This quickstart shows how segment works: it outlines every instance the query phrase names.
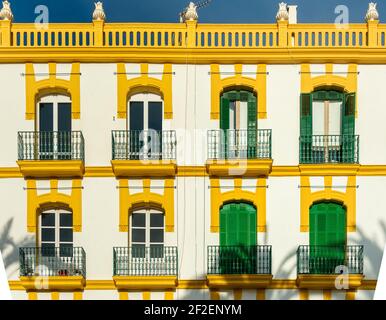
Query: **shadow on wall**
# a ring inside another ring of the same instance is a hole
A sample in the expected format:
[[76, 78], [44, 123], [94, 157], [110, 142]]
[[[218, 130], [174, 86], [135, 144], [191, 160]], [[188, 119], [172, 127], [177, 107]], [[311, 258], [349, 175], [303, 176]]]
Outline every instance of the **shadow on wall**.
[[367, 259], [368, 263], [364, 266], [364, 274], [368, 280], [373, 280], [377, 278], [379, 273], [380, 268], [383, 255], [384, 247], [386, 243], [386, 225], [385, 221], [380, 220], [378, 225], [379, 225], [382, 231], [383, 237], [382, 241], [379, 241], [374, 234], [366, 235], [361, 228], [357, 227], [356, 234], [357, 238], [353, 239], [353, 243], [357, 245], [364, 245], [364, 259], [368, 258]]
[[35, 241], [33, 236], [26, 236], [19, 241], [15, 240], [12, 235], [12, 230], [14, 219], [10, 218], [6, 223], [3, 228], [0, 229], [0, 248], [4, 262], [5, 268], [9, 277], [13, 276], [18, 275], [19, 267], [19, 247], [28, 247], [35, 246]]

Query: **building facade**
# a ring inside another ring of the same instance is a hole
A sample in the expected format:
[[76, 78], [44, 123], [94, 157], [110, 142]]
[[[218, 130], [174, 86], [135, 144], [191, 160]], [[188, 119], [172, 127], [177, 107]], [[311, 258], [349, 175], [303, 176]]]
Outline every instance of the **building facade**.
[[35, 25], [14, 23], [10, 4], [5, 0], [1, 11], [0, 70], [1, 115], [0, 120], [1, 153], [0, 160], [0, 246], [13, 296], [17, 299], [301, 299], [372, 299], [386, 240], [386, 205], [382, 199], [386, 191], [386, 128], [384, 124], [386, 105], [382, 98], [386, 81], [386, 25], [380, 24], [375, 5], [370, 4], [365, 23], [344, 25], [324, 24], [297, 24], [293, 9], [281, 4], [274, 24], [200, 24], [194, 4], [183, 13], [181, 24], [107, 23], [101, 2], [96, 4], [92, 23]]

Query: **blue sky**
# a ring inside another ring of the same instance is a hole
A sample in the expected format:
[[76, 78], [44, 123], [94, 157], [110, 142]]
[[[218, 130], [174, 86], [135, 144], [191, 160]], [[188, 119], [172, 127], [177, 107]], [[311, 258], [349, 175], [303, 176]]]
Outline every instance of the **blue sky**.
[[[213, 0], [209, 6], [199, 11], [199, 21], [207, 23], [270, 23], [275, 22], [275, 17], [280, 0]], [[105, 11], [110, 22], [178, 22], [178, 13], [187, 5], [190, 0], [103, 0]], [[33, 22], [36, 16], [34, 12], [37, 5], [46, 5], [49, 9], [49, 22], [90, 22], [92, 12], [94, 8], [94, 0], [10, 0], [15, 18], [15, 22]], [[350, 10], [350, 22], [354, 23], [363, 21], [370, 0], [288, 0], [288, 4], [298, 4], [298, 20], [303, 23], [316, 22], [334, 22], [336, 15], [334, 11], [337, 5], [347, 5]], [[380, 14], [380, 20], [386, 19], [386, 4], [384, 0], [378, 2], [378, 10]]]

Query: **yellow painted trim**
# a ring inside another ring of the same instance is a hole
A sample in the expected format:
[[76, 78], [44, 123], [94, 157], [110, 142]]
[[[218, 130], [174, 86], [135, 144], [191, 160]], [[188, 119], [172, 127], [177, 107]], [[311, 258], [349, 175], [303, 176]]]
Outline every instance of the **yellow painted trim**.
[[[26, 291], [64, 291], [83, 290], [85, 283], [85, 279], [81, 276], [74, 276], [62, 277], [58, 276], [52, 277], [37, 277], [20, 277], [20, 282]], [[39, 288], [42, 286], [43, 284], [43, 288]]]
[[[336, 289], [335, 282], [339, 275], [298, 275], [297, 280], [297, 284], [299, 288], [316, 289]], [[363, 275], [354, 275], [350, 274], [349, 277], [348, 285], [350, 289], [357, 288], [361, 287], [363, 279]]]
[[42, 209], [46, 207], [59, 206], [65, 206], [72, 210], [73, 218], [73, 228], [74, 232], [82, 232], [82, 180], [78, 179], [74, 179], [72, 182], [72, 186], [71, 195], [68, 195], [58, 192], [58, 180], [50, 180], [50, 191], [44, 194], [38, 195], [36, 188], [37, 184], [37, 180], [26, 180], [27, 188], [27, 231], [33, 233], [37, 233], [37, 219]]
[[206, 171], [206, 166], [178, 166], [177, 169], [177, 176], [182, 177], [204, 177], [208, 176], [207, 169]]
[[114, 276], [113, 278], [115, 285], [118, 290], [160, 290], [175, 289], [178, 285], [177, 276], [142, 276], [144, 277], [138, 276]]
[[299, 165], [300, 176], [356, 176], [361, 166], [357, 164], [350, 165], [344, 164], [332, 164], [314, 165]]
[[140, 93], [148, 92], [160, 95], [162, 97], [164, 105], [164, 119], [173, 119], [172, 94], [172, 73], [173, 69], [172, 64], [164, 64], [162, 80], [149, 76], [148, 72], [149, 70], [149, 66], [146, 62], [141, 64], [141, 76], [129, 80], [126, 73], [126, 65], [123, 63], [117, 63], [118, 105], [118, 111], [117, 109], [118, 118], [122, 119], [126, 119], [127, 115], [127, 103], [131, 96]]
[[256, 300], [266, 300], [266, 290], [264, 289], [257, 289], [256, 292]]
[[218, 290], [211, 289], [210, 292], [210, 300], [220, 300], [220, 294]]
[[83, 177], [84, 173], [84, 162], [81, 160], [68, 160], [64, 161], [60, 160], [56, 160], [44, 161], [39, 160], [37, 161], [17, 161], [21, 174], [26, 178], [62, 178], [79, 177]]
[[326, 300], [332, 300], [332, 291], [330, 290], [323, 290], [323, 299]]
[[80, 62], [72, 63], [72, 66], [70, 80], [59, 79], [56, 74], [57, 70], [57, 63], [48, 62], [49, 74], [46, 79], [41, 80], [37, 80], [36, 77], [33, 63], [26, 63], [25, 69], [26, 77], [25, 75], [26, 93], [26, 120], [33, 120], [36, 118], [35, 113], [37, 100], [43, 96], [51, 94], [63, 94], [71, 97], [72, 107], [72, 119], [80, 119]]
[[76, 300], [83, 300], [83, 292], [81, 291], [75, 291], [73, 294], [73, 299]]
[[221, 289], [246, 289], [267, 288], [272, 280], [272, 275], [207, 275], [208, 288]]
[[356, 290], [348, 290], [346, 291], [346, 295], [345, 299], [348, 300], [355, 300], [356, 292]]
[[60, 300], [60, 296], [59, 292], [55, 291], [54, 291], [52, 292], [51, 293], [51, 300]]
[[254, 204], [257, 210], [257, 232], [266, 232], [266, 186], [267, 182], [266, 178], [258, 178], [254, 192], [242, 190], [241, 179], [234, 179], [234, 184], [235, 186], [233, 190], [224, 192], [221, 191], [220, 180], [219, 178], [210, 178], [211, 211], [211, 224], [210, 231], [218, 234], [220, 225], [219, 212], [221, 207], [225, 202], [238, 201], [246, 201]]
[[253, 78], [242, 75], [242, 64], [238, 64], [234, 65], [236, 75], [227, 77], [221, 77], [219, 64], [211, 64], [211, 120], [218, 120], [220, 117], [220, 99], [223, 92], [236, 87], [239, 87], [251, 90], [257, 94], [257, 115], [258, 119], [266, 119], [267, 117], [266, 93], [267, 83], [267, 69], [265, 64], [260, 64], [256, 66], [256, 73]]
[[[83, 290], [91, 291], [96, 290], [115, 290], [117, 289], [113, 280], [87, 280]], [[275, 290], [292, 290], [299, 289], [294, 279], [273, 279], [269, 285], [266, 289]], [[196, 290], [201, 290], [208, 289], [207, 280], [178, 280], [178, 285], [175, 289]], [[363, 279], [360, 287], [358, 287], [358, 290], [365, 290], [371, 291], [376, 290], [377, 280], [367, 280]], [[9, 286], [12, 291], [26, 291], [22, 284], [20, 280], [9, 280]], [[265, 290], [263, 289], [256, 289], [259, 290]]]
[[119, 300], [129, 300], [129, 295], [128, 291], [119, 291]]
[[[300, 165], [304, 167], [301, 173], [300, 166], [272, 166], [272, 170], [268, 176], [271, 177], [298, 177], [302, 175], [320, 176], [333, 175], [328, 172], [329, 168], [321, 164], [319, 168], [307, 169], [304, 166], [306, 165]], [[358, 170], [354, 167], [358, 165], [341, 167], [344, 165], [338, 164], [333, 164], [337, 168], [332, 168], [334, 176], [348, 175], [365, 176], [386, 176], [386, 165], [359, 165]], [[210, 175], [207, 172], [206, 166], [177, 166], [177, 172], [175, 176], [182, 177], [206, 177]], [[84, 177], [91, 178], [97, 178], [116, 177], [111, 166], [91, 166], [89, 167], [85, 167]], [[0, 179], [24, 178], [19, 167], [4, 167], [0, 169]]]
[[144, 291], [142, 294], [143, 300], [150, 300], [151, 298], [151, 292], [149, 291]]
[[174, 292], [172, 291], [166, 291], [164, 295], [164, 300], [174, 300]]
[[235, 289], [233, 290], [234, 300], [242, 300], [243, 292], [243, 290], [241, 289]]
[[304, 289], [300, 289], [302, 290], [299, 290], [299, 299], [302, 300], [309, 300], [309, 291]]
[[273, 160], [237, 160], [233, 161], [225, 160], [211, 160], [206, 163], [207, 172], [210, 176], [217, 177], [251, 177], [268, 176], [272, 169]]
[[160, 160], [154, 161], [150, 160], [146, 161], [140, 160], [111, 160], [113, 171], [116, 177], [175, 177], [177, 170], [177, 166], [175, 161], [170, 160]]
[[174, 179], [164, 179], [164, 185], [163, 196], [157, 193], [153, 193], [151, 189], [151, 179], [143, 179], [143, 191], [139, 193], [130, 194], [129, 179], [119, 179], [119, 189], [120, 207], [119, 228], [120, 232], [128, 232], [129, 228], [129, 216], [135, 207], [150, 207], [155, 206], [159, 209], [163, 210], [165, 215], [165, 232], [174, 232], [174, 196], [175, 192], [174, 185]]
[[28, 299], [31, 300], [38, 300], [38, 297], [37, 292], [28, 292]]

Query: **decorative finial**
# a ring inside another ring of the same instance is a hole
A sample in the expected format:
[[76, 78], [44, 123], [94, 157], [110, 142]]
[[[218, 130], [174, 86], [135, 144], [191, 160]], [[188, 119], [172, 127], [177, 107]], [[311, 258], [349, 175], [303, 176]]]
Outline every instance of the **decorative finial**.
[[3, 6], [1, 10], [0, 11], [0, 18], [3, 20], [7, 20], [12, 21], [13, 19], [13, 14], [11, 8], [11, 4], [6, 0], [2, 2], [3, 4]]
[[103, 7], [103, 3], [99, 1], [95, 3], [95, 9], [93, 13], [93, 20], [97, 20], [104, 21], [106, 17]]
[[369, 5], [368, 10], [366, 14], [365, 19], [366, 22], [370, 21], [379, 20], [379, 14], [376, 8], [377, 4], [377, 3], [370, 2]]
[[276, 16], [276, 20], [279, 21], [288, 21], [289, 19], [289, 15], [287, 7], [287, 4], [283, 2], [279, 3], [279, 9]]
[[181, 15], [181, 22], [192, 21], [196, 21], [198, 20], [197, 7], [193, 2], [190, 2], [189, 5]]

